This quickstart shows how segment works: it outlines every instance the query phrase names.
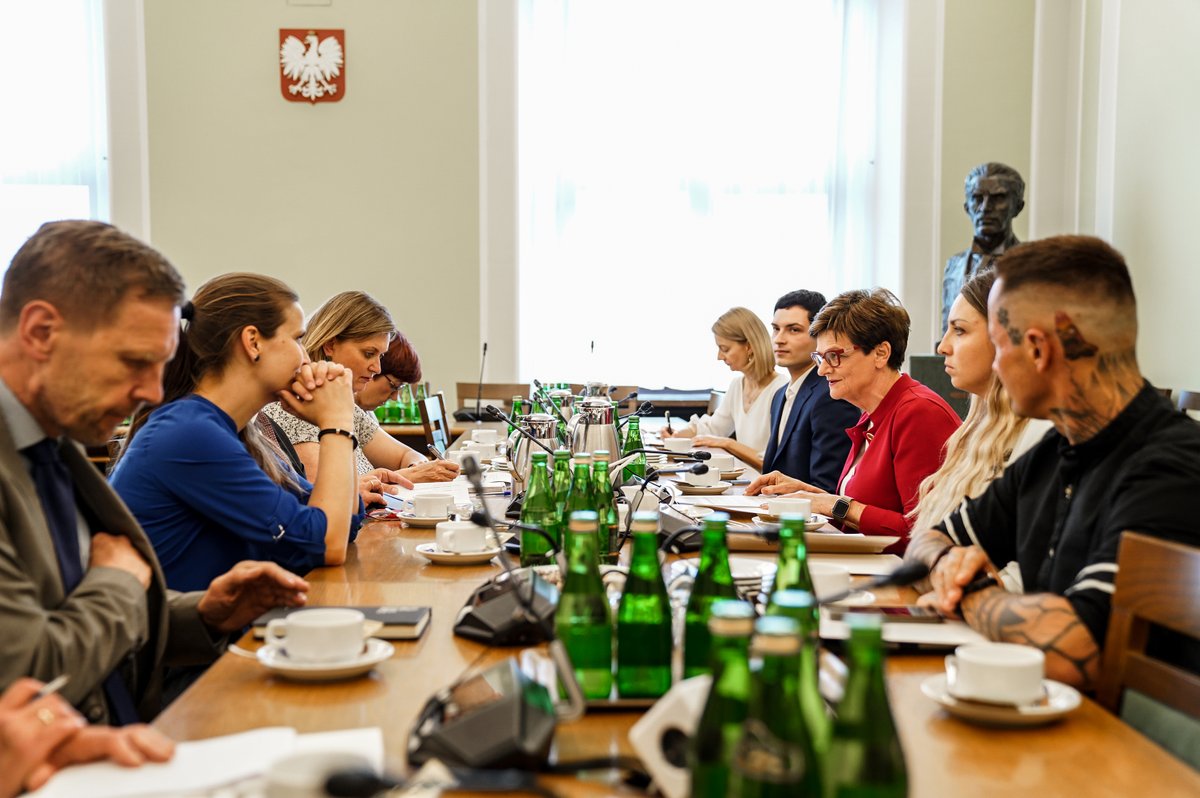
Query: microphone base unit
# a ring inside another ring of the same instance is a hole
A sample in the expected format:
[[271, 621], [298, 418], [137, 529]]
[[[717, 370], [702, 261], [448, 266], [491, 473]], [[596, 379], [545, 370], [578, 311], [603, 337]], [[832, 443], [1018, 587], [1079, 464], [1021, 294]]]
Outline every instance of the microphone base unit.
[[477, 588], [459, 613], [454, 629], [456, 635], [492, 646], [528, 646], [545, 642], [553, 637], [554, 616], [559, 596], [558, 589], [528, 569], [513, 572], [505, 578], [490, 581]]

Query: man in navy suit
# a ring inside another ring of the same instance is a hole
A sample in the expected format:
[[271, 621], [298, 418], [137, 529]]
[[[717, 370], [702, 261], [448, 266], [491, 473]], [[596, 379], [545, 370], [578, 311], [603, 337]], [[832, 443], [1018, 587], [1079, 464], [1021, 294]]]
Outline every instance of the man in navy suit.
[[809, 335], [809, 325], [826, 301], [821, 293], [798, 289], [785, 295], [776, 304], [771, 326], [776, 364], [789, 370], [790, 384], [776, 393], [772, 402], [770, 435], [764, 457], [762, 474], [778, 471], [833, 493], [837, 492], [837, 481], [849, 452], [851, 442], [845, 431], [857, 423], [862, 413], [848, 402], [831, 399], [826, 379], [818, 374], [811, 356], [816, 347], [815, 339]]

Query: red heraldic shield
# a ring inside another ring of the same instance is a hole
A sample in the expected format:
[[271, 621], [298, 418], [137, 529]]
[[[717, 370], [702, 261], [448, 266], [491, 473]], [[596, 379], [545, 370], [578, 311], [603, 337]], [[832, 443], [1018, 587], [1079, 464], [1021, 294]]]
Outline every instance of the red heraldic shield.
[[317, 103], [338, 101], [345, 95], [345, 29], [279, 29], [279, 56], [282, 96], [289, 101]]

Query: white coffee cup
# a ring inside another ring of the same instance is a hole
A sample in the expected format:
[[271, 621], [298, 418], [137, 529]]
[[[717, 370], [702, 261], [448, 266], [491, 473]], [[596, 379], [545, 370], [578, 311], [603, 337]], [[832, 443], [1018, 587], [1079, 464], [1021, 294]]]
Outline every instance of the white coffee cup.
[[793, 497], [781, 497], [779, 498], [769, 498], [766, 502], [769, 514], [774, 516], [791, 515], [802, 515], [807, 521], [811, 516], [811, 500]]
[[487, 548], [488, 529], [469, 521], [447, 521], [436, 524], [436, 543], [440, 551], [450, 553], [472, 553], [482, 551]]
[[989, 642], [959, 646], [953, 655], [946, 656], [947, 686], [950, 694], [955, 697], [994, 703], [1018, 705], [1031, 703], [1043, 696], [1044, 654], [1040, 649], [1017, 644]]
[[452, 494], [444, 492], [434, 492], [418, 492], [413, 494], [412, 499], [415, 516], [419, 518], [442, 518], [447, 516], [449, 512], [454, 506], [454, 498]]
[[286, 617], [270, 620], [266, 632], [266, 644], [285, 649], [290, 660], [309, 663], [340, 662], [350, 660], [363, 650], [364, 626], [364, 616], [362, 612], [354, 609], [325, 607], [300, 610], [289, 613]]
[[471, 442], [495, 445], [498, 441], [498, 432], [494, 429], [477, 429], [471, 431]]
[[623, 486], [621, 490], [625, 497], [627, 502], [632, 505], [636, 500], [637, 505], [632, 508], [636, 512], [658, 512], [660, 505], [660, 501], [657, 496], [648, 490], [643, 490], [641, 485], [635, 485], [633, 486]]
[[469, 456], [479, 459], [475, 453], [466, 449], [458, 449], [445, 452], [446, 459], [455, 463], [461, 467], [462, 465], [463, 459]]
[[693, 438], [687, 437], [673, 437], [664, 439], [663, 443], [663, 447], [669, 451], [674, 452], [684, 452], [691, 451], [693, 447]]
[[361, 755], [349, 752], [327, 751], [289, 755], [272, 763], [264, 775], [264, 798], [325, 798], [328, 794], [325, 789], [326, 781], [332, 773], [343, 770], [373, 770], [369, 761]]
[[817, 598], [822, 599], [841, 593], [849, 589], [850, 585], [850, 573], [848, 569], [837, 564], [810, 561], [808, 565]]
[[709, 466], [720, 471], [732, 471], [736, 466], [736, 461], [733, 455], [723, 452], [712, 452], [710, 459], [706, 461]]
[[497, 456], [497, 445], [494, 443], [484, 443], [473, 441], [469, 441], [464, 444], [465, 450], [472, 453], [482, 462], [487, 462]]
[[715, 486], [720, 480], [720, 472], [710, 465], [704, 473], [699, 474], [688, 471], [683, 474], [685, 481], [689, 484], [697, 486]]

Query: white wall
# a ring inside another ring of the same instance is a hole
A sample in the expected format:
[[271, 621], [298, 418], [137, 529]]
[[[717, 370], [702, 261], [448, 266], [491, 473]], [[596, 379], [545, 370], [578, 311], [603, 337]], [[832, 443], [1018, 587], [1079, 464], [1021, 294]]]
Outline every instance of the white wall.
[[1139, 359], [1145, 375], [1158, 386], [1194, 390], [1200, 388], [1200, 356], [1194, 350], [1196, 311], [1200, 296], [1200, 275], [1195, 234], [1200, 200], [1200, 159], [1196, 153], [1197, 132], [1200, 128], [1200, 52], [1195, 45], [1200, 34], [1200, 4], [1192, 0], [1126, 0], [1121, 3], [1117, 79], [1112, 243], [1125, 255], [1132, 272], [1139, 305]]
[[[145, 2], [145, 33], [148, 110], [150, 225], [152, 241], [182, 270], [191, 287], [228, 270], [251, 270], [276, 275], [295, 287], [307, 311], [338, 290], [367, 289], [391, 309], [399, 327], [415, 342], [430, 381], [452, 393], [455, 379], [475, 379], [479, 337], [479, 201], [476, 3], [472, 0], [339, 0], [324, 8], [234, 0], [207, 0], [201, 3]], [[282, 99], [277, 68], [279, 28], [345, 28], [347, 89], [341, 102], [311, 106]]]

